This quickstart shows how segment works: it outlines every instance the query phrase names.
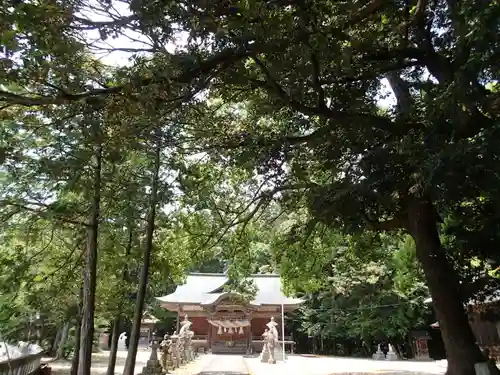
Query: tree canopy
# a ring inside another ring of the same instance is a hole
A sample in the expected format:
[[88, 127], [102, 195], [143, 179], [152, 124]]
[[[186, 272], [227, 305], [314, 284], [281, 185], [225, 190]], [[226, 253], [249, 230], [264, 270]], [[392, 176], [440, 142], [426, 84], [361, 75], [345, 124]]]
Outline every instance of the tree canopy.
[[[404, 231], [412, 237], [443, 333], [451, 374], [470, 374], [481, 356], [463, 310], [462, 268], [478, 258], [483, 271], [495, 265], [496, 225], [486, 213], [495, 211], [498, 180], [497, 144], [499, 127], [498, 65], [500, 4], [489, 1], [355, 1], [239, 1], [235, 3], [199, 1], [41, 1], [33, 2], [11, 1], [0, 13], [2, 51], [0, 81], [0, 104], [2, 111], [1, 192], [7, 220], [19, 220], [15, 215], [30, 213], [58, 223], [87, 229], [86, 269], [86, 277], [91, 279], [100, 236], [109, 230], [112, 239], [125, 226], [135, 235], [142, 232], [141, 243], [148, 255], [156, 244], [153, 232], [163, 233], [162, 243], [169, 244], [170, 237], [192, 249], [209, 249], [197, 257], [202, 260], [228, 250], [239, 266], [230, 272], [250, 270], [256, 265], [244, 258], [260, 227], [250, 223], [261, 217], [273, 221], [272, 202], [301, 217], [289, 233], [306, 239], [294, 248], [300, 253], [309, 246], [322, 257], [328, 257], [329, 244], [342, 245], [329, 235], [311, 235], [323, 229], [361, 241], [368, 230], [378, 239], [384, 231]], [[98, 62], [97, 55], [108, 52], [128, 53], [131, 61], [110, 67]], [[280, 256], [270, 268], [282, 264], [284, 272], [297, 272], [290, 253]], [[189, 239], [172, 232], [176, 228], [189, 229]], [[191, 257], [173, 256], [178, 266]], [[442, 242], [438, 229], [443, 224], [447, 237]], [[93, 297], [84, 293], [86, 312]], [[114, 38], [129, 41], [117, 46], [112, 44]], [[370, 259], [377, 264], [377, 252], [369, 252]], [[145, 270], [150, 258], [147, 254], [143, 263]]]

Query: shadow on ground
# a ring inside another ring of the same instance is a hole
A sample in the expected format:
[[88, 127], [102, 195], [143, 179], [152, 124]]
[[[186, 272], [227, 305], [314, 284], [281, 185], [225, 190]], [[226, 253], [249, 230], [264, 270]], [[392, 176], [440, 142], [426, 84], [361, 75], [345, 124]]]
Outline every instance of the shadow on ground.
[[[97, 375], [105, 373], [107, 369], [108, 365], [109, 359], [106, 352], [102, 353], [93, 354], [92, 359], [92, 367], [91, 371], [92, 375]], [[51, 375], [69, 375], [71, 366], [71, 360], [58, 360], [53, 362], [48, 363], [48, 366], [51, 367]], [[125, 358], [121, 357], [116, 357], [116, 367], [117, 369], [125, 365]], [[116, 373], [120, 373], [122, 372], [117, 370]]]
[[370, 372], [357, 372], [359, 371], [351, 372], [335, 372], [328, 374], [331, 375], [434, 375], [427, 372], [419, 372], [404, 370], [374, 370]]

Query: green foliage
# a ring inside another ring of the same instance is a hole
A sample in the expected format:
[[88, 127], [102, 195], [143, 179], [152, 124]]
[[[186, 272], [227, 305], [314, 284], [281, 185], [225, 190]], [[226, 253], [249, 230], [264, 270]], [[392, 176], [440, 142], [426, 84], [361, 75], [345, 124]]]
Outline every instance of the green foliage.
[[[134, 301], [130, 297], [135, 292], [140, 271], [144, 239], [143, 219], [148, 211], [152, 161], [151, 145], [157, 141], [150, 131], [158, 126], [158, 118], [136, 112], [135, 117], [119, 118], [115, 116], [116, 103], [111, 100], [99, 104], [98, 108], [76, 104], [32, 114], [20, 111], [9, 112], [10, 118], [2, 118], [2, 132], [8, 153], [3, 161], [0, 194], [2, 198], [1, 218], [3, 250], [0, 257], [0, 265], [2, 270], [0, 312], [0, 330], [7, 339], [26, 339], [22, 334], [29, 332], [30, 316], [39, 313], [43, 318], [44, 332], [52, 338], [67, 321], [74, 325], [78, 317], [79, 293], [82, 281], [83, 257], [88, 245], [88, 221], [92, 208], [93, 167], [89, 166], [96, 140], [94, 130], [97, 121], [101, 130], [103, 153], [100, 223], [98, 237], [97, 297], [95, 306], [96, 326], [108, 325], [118, 314], [128, 318], [133, 310]], [[158, 204], [161, 208], [157, 219], [147, 303], [154, 303], [154, 297], [165, 293], [174, 282], [178, 282], [192, 262], [185, 246], [175, 247], [175, 224], [170, 221], [174, 214], [162, 208], [172, 202], [177, 153], [169, 150], [162, 157], [163, 162]], [[123, 130], [123, 122], [130, 124], [149, 124], [136, 133]], [[172, 130], [166, 124], [161, 132], [165, 139], [172, 136]], [[84, 70], [80, 70], [81, 79], [90, 79]], [[29, 339], [35, 340], [32, 330]]]
[[[425, 326], [430, 317], [430, 313], [423, 301], [429, 294], [416, 258], [413, 241], [407, 237], [399, 237], [345, 239], [342, 247], [341, 243], [330, 249], [330, 256], [316, 261], [325, 267], [323, 272], [304, 272], [303, 278], [314, 277], [321, 280], [321, 285], [317, 284], [315, 290], [310, 290], [307, 295], [312, 296], [299, 311], [295, 319], [300, 323], [300, 329], [309, 336], [326, 338], [342, 342], [349, 340], [370, 343], [385, 340], [404, 343], [410, 330]], [[285, 270], [286, 281], [300, 288], [304, 284], [289, 276]]]
[[[445, 219], [446, 254], [464, 280], [472, 280], [476, 271], [492, 270], [484, 264], [496, 257], [498, 164], [499, 129], [498, 64], [500, 3], [491, 1], [335, 2], [324, 0], [312, 2], [205, 2], [67, 1], [8, 2], [0, 14], [0, 43], [4, 51], [0, 59], [0, 183], [2, 233], [10, 233], [0, 267], [4, 271], [17, 266], [21, 275], [1, 275], [3, 309], [38, 309], [46, 295], [40, 293], [47, 285], [69, 290], [73, 306], [79, 285], [61, 283], [68, 274], [81, 274], [80, 248], [71, 256], [66, 244], [77, 245], [90, 213], [92, 173], [89, 164], [96, 142], [103, 145], [102, 225], [99, 235], [99, 314], [109, 317], [128, 310], [128, 303], [119, 304], [139, 273], [143, 223], [147, 210], [152, 168], [151, 148], [159, 136], [164, 143], [159, 207], [168, 207], [158, 217], [150, 292], [155, 294], [181, 279], [185, 268], [198, 268], [212, 259], [231, 260], [228, 270], [235, 283], [256, 270], [279, 270], [285, 275], [289, 291], [324, 293], [327, 308], [350, 309], [367, 303], [366, 294], [374, 294], [373, 303], [386, 304], [413, 300], [425, 294], [410, 242], [398, 236], [380, 235], [379, 230], [406, 230], [417, 236], [412, 208], [423, 202], [439, 211], [427, 229]], [[48, 258], [28, 265], [13, 248], [30, 257], [44, 248], [44, 229], [26, 230], [34, 218], [55, 227], [65, 240], [44, 250]], [[345, 314], [354, 335], [380, 335], [366, 328], [382, 322], [386, 310], [377, 315], [367, 308], [357, 319]], [[111, 69], [96, 61], [95, 54], [109, 50], [132, 53], [130, 64]], [[395, 309], [393, 335], [403, 334], [404, 326], [418, 324], [421, 314]], [[147, 41], [140, 47], [114, 48], [102, 43], [124, 35]], [[396, 103], [381, 107], [382, 82], [389, 82]], [[170, 53], [165, 46], [182, 32], [188, 35], [185, 45]], [[97, 124], [102, 129], [101, 140], [91, 135]], [[283, 221], [273, 209], [288, 211]], [[88, 32], [96, 33], [98, 42], [90, 42]], [[67, 256], [70, 266], [57, 269]], [[95, 13], [108, 20], [93, 21]]]

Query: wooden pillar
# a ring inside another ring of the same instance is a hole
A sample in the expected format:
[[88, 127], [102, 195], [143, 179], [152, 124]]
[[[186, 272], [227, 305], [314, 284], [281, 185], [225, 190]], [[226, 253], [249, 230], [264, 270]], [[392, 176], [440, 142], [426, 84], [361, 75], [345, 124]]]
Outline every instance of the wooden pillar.
[[249, 317], [247, 318], [250, 324], [248, 327], [248, 335], [247, 350], [247, 354], [252, 354], [253, 350], [252, 345], [252, 329], [251, 318]]
[[180, 315], [181, 311], [180, 306], [178, 306], [177, 311], [177, 315], [176, 328], [176, 332], [179, 333], [180, 327]]
[[208, 331], [207, 335], [208, 347], [208, 351], [211, 352], [212, 346], [212, 334], [213, 328], [211, 324], [209, 322], [208, 325]]

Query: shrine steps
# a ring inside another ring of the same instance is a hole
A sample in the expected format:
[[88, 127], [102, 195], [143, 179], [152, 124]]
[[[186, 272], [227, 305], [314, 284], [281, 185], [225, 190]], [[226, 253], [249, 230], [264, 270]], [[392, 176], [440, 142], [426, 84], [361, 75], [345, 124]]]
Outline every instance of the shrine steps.
[[245, 343], [241, 343], [235, 342], [233, 346], [229, 346], [225, 343], [219, 342], [213, 342], [211, 350], [212, 354], [234, 354], [243, 355], [247, 353], [247, 344]]

